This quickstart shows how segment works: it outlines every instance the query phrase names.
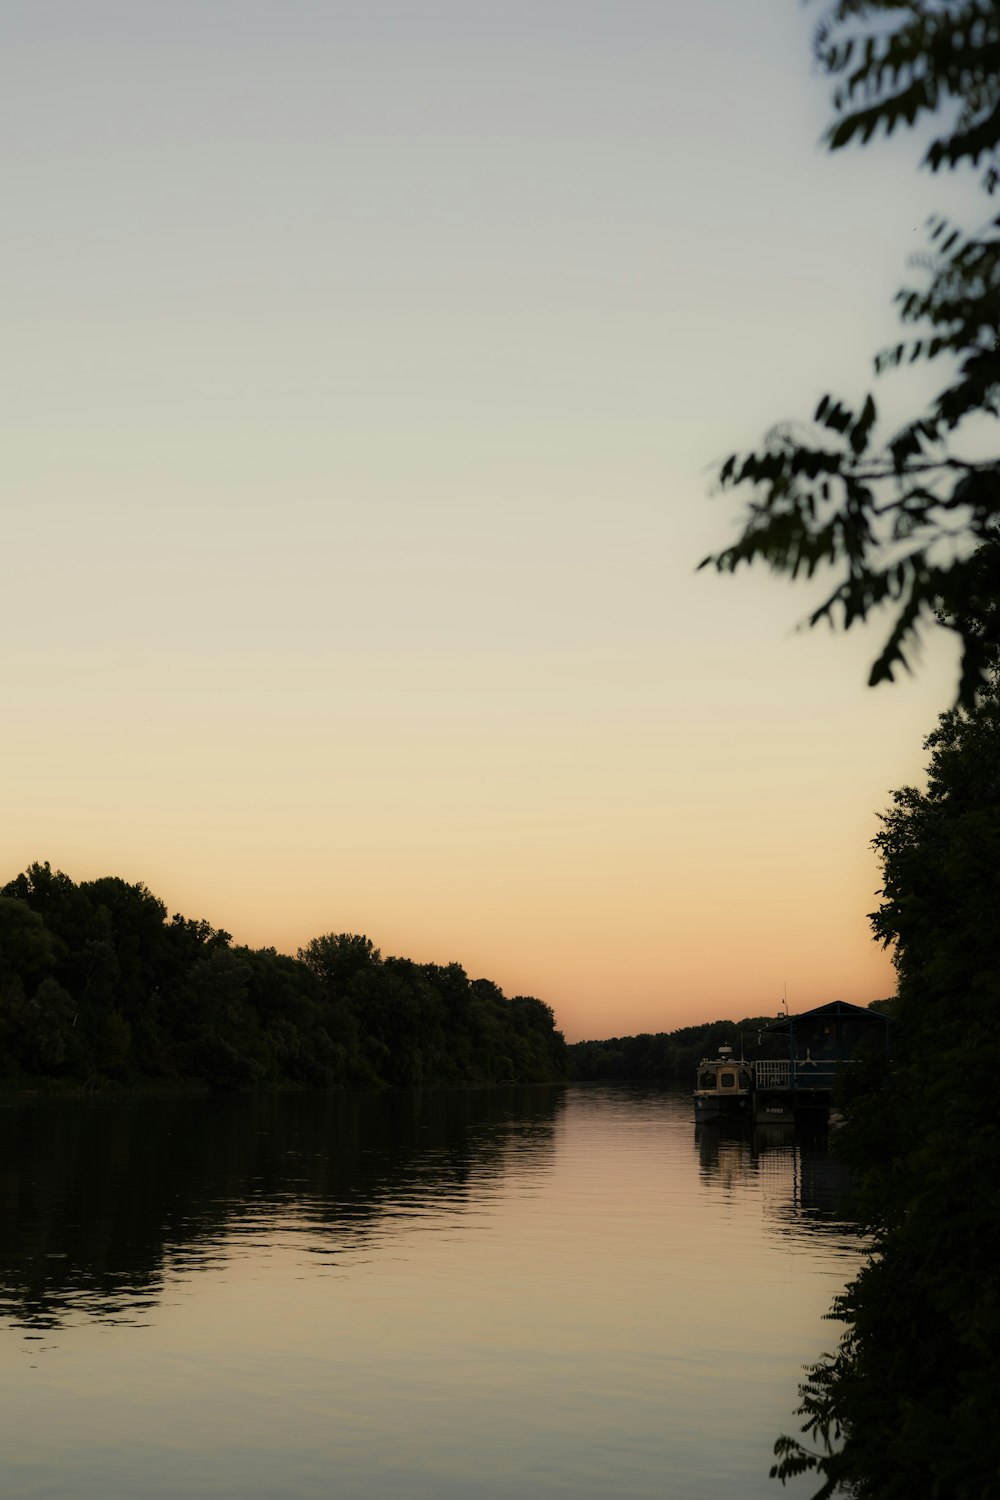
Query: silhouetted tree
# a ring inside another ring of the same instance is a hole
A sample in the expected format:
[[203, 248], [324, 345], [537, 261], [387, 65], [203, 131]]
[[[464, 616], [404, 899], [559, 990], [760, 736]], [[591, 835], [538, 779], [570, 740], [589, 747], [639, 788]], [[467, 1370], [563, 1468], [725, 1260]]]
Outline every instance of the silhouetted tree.
[[[958, 699], [967, 705], [983, 682], [1000, 638], [1000, 615], [969, 607], [978, 598], [1000, 599], [1000, 548], [994, 547], [1000, 524], [1000, 463], [993, 434], [982, 423], [1000, 414], [1000, 217], [970, 232], [938, 218], [931, 222], [925, 284], [898, 293], [899, 318], [916, 333], [878, 354], [876, 373], [920, 360], [947, 362], [950, 374], [934, 399], [893, 434], [880, 435], [874, 395], [849, 403], [825, 394], [808, 424], [775, 426], [759, 452], [727, 458], [719, 474], [721, 485], [752, 491], [740, 540], [702, 562], [727, 573], [756, 560], [795, 579], [833, 568], [837, 585], [808, 618], [848, 628], [883, 606], [893, 610], [893, 624], [869, 675], [872, 684], [891, 679], [899, 666], [909, 667], [911, 645], [922, 623], [939, 623], [958, 633], [963, 645]], [[815, 31], [815, 56], [821, 69], [836, 80], [834, 121], [826, 137], [832, 151], [902, 126], [933, 125], [923, 162], [933, 171], [968, 164], [979, 167], [987, 196], [1000, 183], [1000, 10], [993, 0], [837, 0]], [[986, 457], [981, 453], [984, 430], [989, 440]]]
[[917, 1494], [932, 1500], [983, 1500], [1000, 1495], [1000, 1462], [989, 1436], [1000, 1380], [1000, 1127], [996, 1118], [995, 1061], [1000, 1052], [1000, 677], [974, 707], [946, 713], [926, 743], [931, 752], [927, 791], [898, 790], [875, 843], [884, 869], [883, 903], [871, 918], [878, 940], [893, 947], [899, 979], [894, 1067], [871, 1080], [868, 1092], [852, 1099], [844, 1146], [865, 1175], [861, 1204], [873, 1241], [873, 1256], [834, 1307], [848, 1328], [837, 1352], [814, 1366], [802, 1391], [806, 1433], [823, 1445], [817, 1452], [788, 1437], [780, 1441], [777, 1472], [782, 1478], [815, 1467], [825, 1478], [820, 1497], [844, 1485], [861, 1500], [903, 1500]]
[[548, 1007], [529, 996], [508, 1000], [490, 980], [470, 980], [460, 965], [420, 965], [402, 957], [385, 959], [365, 935], [329, 933], [312, 941], [294, 958], [232, 945], [230, 934], [176, 913], [168, 923], [164, 904], [144, 886], [109, 876], [77, 886], [63, 873], [38, 863], [6, 885], [0, 899], [0, 1076], [51, 1078], [94, 1087], [149, 1082], [197, 1083], [220, 1089], [287, 1083], [313, 1088], [552, 1080], [565, 1076], [565, 1045]]

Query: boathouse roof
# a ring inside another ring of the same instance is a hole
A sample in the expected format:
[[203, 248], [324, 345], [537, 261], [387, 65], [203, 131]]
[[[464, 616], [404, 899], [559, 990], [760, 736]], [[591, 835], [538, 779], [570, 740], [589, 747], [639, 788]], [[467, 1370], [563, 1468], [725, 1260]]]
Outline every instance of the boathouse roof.
[[780, 1034], [788, 1030], [792, 1023], [798, 1023], [807, 1019], [850, 1018], [856, 1022], [876, 1024], [885, 1028], [891, 1026], [892, 1022], [890, 1017], [881, 1012], [838, 1000], [789, 1016], [782, 1016], [765, 1028], [769, 1032]]

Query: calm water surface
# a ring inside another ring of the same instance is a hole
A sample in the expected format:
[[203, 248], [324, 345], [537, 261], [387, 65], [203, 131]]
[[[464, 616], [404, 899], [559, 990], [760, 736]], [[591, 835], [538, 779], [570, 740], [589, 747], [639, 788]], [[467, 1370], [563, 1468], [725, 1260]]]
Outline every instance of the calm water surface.
[[5, 1500], [214, 1497], [236, 1500], [421, 1500], [425, 1497], [738, 1500], [810, 1494], [810, 1480], [784, 1490], [766, 1477], [775, 1435], [792, 1429], [800, 1366], [836, 1341], [838, 1329], [822, 1316], [859, 1261], [859, 1241], [839, 1217], [843, 1176], [820, 1143], [694, 1126], [686, 1094], [576, 1086], [553, 1089], [0, 1107], [0, 1395], [4, 1411], [1, 1478]]

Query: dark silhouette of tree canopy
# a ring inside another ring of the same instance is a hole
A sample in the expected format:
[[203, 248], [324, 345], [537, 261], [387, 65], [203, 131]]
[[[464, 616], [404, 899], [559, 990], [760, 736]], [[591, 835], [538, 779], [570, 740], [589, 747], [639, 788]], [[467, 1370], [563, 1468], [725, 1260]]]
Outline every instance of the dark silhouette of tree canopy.
[[783, 1480], [811, 1469], [823, 1480], [814, 1500], [845, 1491], [859, 1500], [996, 1500], [1000, 1480], [992, 1427], [1000, 1374], [1000, 1146], [992, 1068], [1000, 1047], [1000, 463], [994, 424], [1000, 412], [1000, 218], [987, 207], [1000, 182], [1000, 7], [995, 0], [836, 0], [815, 30], [817, 65], [836, 83], [827, 145], [833, 151], [916, 125], [925, 139], [924, 166], [978, 172], [983, 223], [975, 229], [932, 218], [923, 282], [896, 295], [903, 336], [874, 360], [879, 376], [918, 361], [944, 369], [937, 394], [895, 432], [882, 433], [874, 394], [849, 402], [825, 394], [808, 424], [776, 426], [757, 452], [725, 460], [720, 485], [750, 493], [741, 537], [703, 563], [725, 573], [758, 561], [793, 580], [832, 571], [835, 586], [808, 619], [845, 629], [887, 610], [891, 622], [869, 682], [892, 681], [924, 625], [933, 622], [956, 633], [962, 643], [958, 703], [927, 742], [931, 755], [927, 791], [903, 787], [874, 841], [884, 868], [883, 903], [871, 919], [877, 940], [892, 946], [899, 979], [893, 1066], [860, 1070], [844, 1092], [849, 1121], [840, 1139], [863, 1174], [860, 1208], [873, 1242], [873, 1256], [833, 1306], [846, 1328], [838, 1350], [813, 1366], [801, 1391], [806, 1441], [782, 1437], [773, 1474]]
[[47, 864], [34, 864], [0, 890], [0, 1078], [17, 1087], [39, 1082], [99, 1090], [111, 1084], [205, 1086], [220, 1089], [291, 1085], [310, 1088], [553, 1081], [565, 1076], [565, 1044], [550, 1008], [532, 997], [507, 997], [487, 979], [471, 980], [460, 965], [436, 966], [383, 956], [365, 935], [329, 933], [312, 941], [295, 958], [233, 944], [231, 936], [203, 921], [174, 915], [143, 885], [108, 876], [79, 885]]
[[972, 709], [947, 712], [926, 742], [931, 754], [927, 790], [899, 789], [874, 841], [884, 868], [883, 902], [871, 919], [876, 938], [893, 948], [899, 982], [893, 1067], [868, 1092], [852, 1099], [842, 1141], [864, 1177], [860, 1208], [873, 1237], [873, 1257], [834, 1305], [834, 1314], [848, 1325], [839, 1350], [813, 1367], [802, 1391], [805, 1432], [824, 1446], [820, 1453], [786, 1437], [777, 1446], [780, 1478], [815, 1468], [825, 1479], [814, 1500], [834, 1494], [839, 1484], [860, 1500], [989, 1500], [1000, 1495], [1000, 1464], [992, 1434], [1000, 1371], [1000, 1126], [997, 1121], [995, 1075], [1000, 1046], [1000, 675], [995, 672]]
[[744, 1056], [749, 1060], [787, 1056], [787, 1038], [770, 1035], [766, 1029], [775, 1018], [771, 1016], [721, 1020], [677, 1029], [669, 1033], [650, 1033], [573, 1043], [567, 1049], [570, 1079], [584, 1081], [665, 1081], [682, 1082], [690, 1088], [698, 1064], [703, 1058], [716, 1056], [720, 1046], [731, 1046], [737, 1056]]
[[[847, 629], [882, 608], [891, 611], [891, 629], [871, 670], [870, 684], [891, 680], [899, 667], [909, 668], [909, 653], [922, 625], [936, 622], [958, 633], [962, 647], [959, 702], [971, 703], [1000, 641], [1000, 615], [969, 611], [971, 596], [1000, 598], [1000, 547], [988, 546], [1000, 537], [1000, 456], [977, 457], [985, 425], [1000, 409], [1000, 216], [971, 231], [935, 217], [930, 224], [926, 282], [896, 294], [905, 337], [875, 357], [876, 373], [921, 360], [948, 364], [947, 376], [935, 398], [894, 433], [880, 434], [876, 401], [870, 392], [854, 403], [823, 395], [810, 423], [775, 426], [758, 452], [728, 457], [719, 473], [721, 487], [750, 490], [749, 504], [739, 541], [702, 561], [724, 573], [758, 561], [794, 580], [832, 569], [836, 586], [807, 619]], [[816, 29], [813, 48], [819, 67], [834, 80], [834, 120], [825, 137], [831, 151], [934, 120], [923, 162], [933, 173], [943, 168], [976, 168], [987, 200], [1000, 181], [1000, 9], [994, 0], [837, 0]]]

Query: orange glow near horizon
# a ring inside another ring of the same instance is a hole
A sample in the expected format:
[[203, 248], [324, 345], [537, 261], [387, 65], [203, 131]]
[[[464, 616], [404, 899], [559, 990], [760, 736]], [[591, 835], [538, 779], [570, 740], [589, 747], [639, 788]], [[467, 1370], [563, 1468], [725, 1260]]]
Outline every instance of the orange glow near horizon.
[[[737, 692], [688, 709], [689, 730], [681, 743], [671, 737], [672, 717], [654, 695], [645, 721], [603, 726], [600, 698], [591, 725], [574, 718], [539, 735], [479, 724], [466, 706], [463, 739], [425, 725], [423, 746], [382, 731], [369, 756], [328, 732], [323, 744], [353, 767], [341, 780], [325, 775], [315, 727], [298, 760], [298, 779], [268, 784], [265, 767], [284, 731], [261, 720], [211, 750], [182, 723], [149, 738], [130, 775], [123, 752], [103, 775], [92, 765], [86, 804], [49, 796], [44, 769], [24, 791], [11, 875], [35, 858], [47, 858], [77, 880], [110, 873], [145, 882], [169, 907], [231, 931], [236, 941], [292, 953], [324, 931], [364, 931], [382, 951], [428, 962], [460, 962], [471, 974], [547, 1001], [569, 1039], [631, 1033], [776, 1011], [785, 984], [793, 1010], [837, 998], [863, 1004], [893, 991], [891, 960], [871, 940], [865, 915], [877, 905], [878, 869], [869, 843], [891, 787], [920, 777], [919, 725], [931, 683], [943, 691], [947, 662], [926, 682], [871, 695], [849, 681], [862, 653], [846, 642], [805, 638], [789, 654], [802, 675], [797, 685], [786, 661], [771, 669], [769, 693], [797, 689], [777, 733], [769, 714], [755, 719]], [[831, 710], [799, 712], [816, 664], [823, 671]], [[727, 714], [741, 711], [739, 746], [726, 734]], [[218, 771], [205, 785], [197, 777], [207, 761]]]
[[[2, 473], [13, 529], [0, 651], [4, 688], [4, 880], [44, 859], [78, 880], [116, 873], [248, 943], [291, 952], [325, 931], [364, 931], [383, 952], [448, 963], [548, 1002], [571, 1040], [774, 1011], [786, 982], [791, 1006], [885, 996], [893, 973], [865, 924], [880, 882], [870, 843], [893, 788], [921, 778], [923, 740], [954, 693], [950, 644], [930, 642], [915, 678], [872, 692], [863, 686], [884, 626], [843, 639], [793, 631], [828, 581], [788, 589], [767, 576], [719, 578], [694, 569], [734, 534], [736, 505], [706, 496], [720, 461], [783, 418], [807, 415], [823, 391], [865, 388], [871, 353], [894, 335], [892, 300], [917, 225], [932, 207], [961, 219], [963, 183], [900, 171], [900, 143], [829, 159], [817, 148], [827, 104], [809, 69], [809, 17], [722, 0], [722, 14], [693, 0], [667, 6], [394, 6], [387, 26], [361, 7], [276, 7], [162, 6], [46, 20], [45, 7], [15, 8], [10, 110], [24, 125], [5, 188], [15, 239], [7, 278], [19, 291], [4, 336], [13, 356]], [[883, 413], [894, 422], [904, 375], [884, 382]]]

